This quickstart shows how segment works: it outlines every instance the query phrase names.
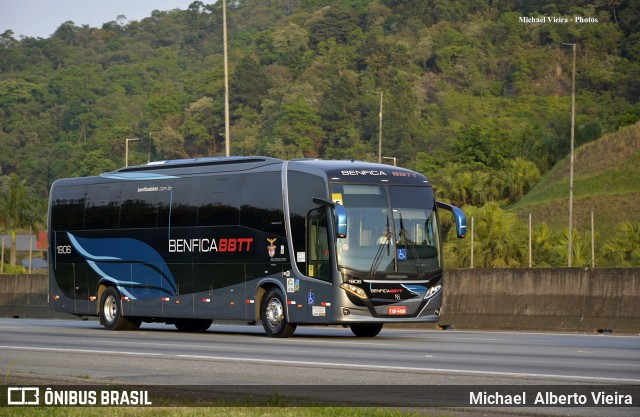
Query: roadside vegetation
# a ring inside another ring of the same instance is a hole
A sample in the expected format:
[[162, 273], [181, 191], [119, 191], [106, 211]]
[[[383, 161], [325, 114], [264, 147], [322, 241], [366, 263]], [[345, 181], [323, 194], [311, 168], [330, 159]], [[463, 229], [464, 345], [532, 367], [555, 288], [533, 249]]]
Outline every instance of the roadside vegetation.
[[[596, 267], [640, 267], [640, 225], [637, 208], [640, 202], [640, 123], [625, 128], [578, 148], [575, 153], [574, 170], [574, 228], [572, 265], [578, 267], [591, 267], [591, 216], [593, 212], [595, 261]], [[474, 244], [474, 267], [522, 267], [528, 265], [529, 249], [528, 216], [532, 217], [532, 265], [540, 267], [567, 266], [569, 167], [568, 156], [557, 164], [533, 186], [530, 192], [514, 204], [503, 206], [498, 202], [489, 202], [479, 207], [467, 204], [463, 208], [469, 219], [473, 216], [475, 221]], [[470, 233], [468, 239], [458, 240], [451, 237], [445, 248], [449, 266], [465, 267], [470, 265]]]
[[[569, 139], [570, 135], [572, 57], [570, 44], [576, 43], [576, 150], [574, 266], [590, 266], [590, 212], [594, 212], [597, 245], [596, 266], [640, 266], [637, 211], [639, 201], [640, 71], [639, 2], [545, 1], [528, 2], [351, 0], [238, 0], [228, 4], [231, 155], [263, 155], [284, 158], [312, 157], [377, 160], [380, 102], [383, 97], [382, 156], [395, 157], [399, 165], [422, 172], [432, 180], [440, 199], [452, 202], [477, 219], [477, 267], [528, 266], [528, 214], [533, 215], [534, 266], [565, 266], [566, 262]], [[0, 208], [0, 234], [45, 229], [48, 189], [57, 178], [98, 174], [124, 166], [126, 139], [139, 138], [129, 143], [129, 165], [164, 159], [224, 155], [224, 88], [221, 2], [194, 2], [185, 10], [157, 11], [137, 22], [122, 16], [97, 28], [65, 22], [48, 38], [22, 38], [8, 29], [0, 36], [0, 201], [8, 201], [16, 184], [36, 216], [17, 218], [5, 203]], [[469, 267], [469, 241], [449, 241], [446, 261], [450, 267]], [[524, 23], [525, 17], [588, 17], [591, 23]], [[14, 263], [8, 244], [5, 263]]]

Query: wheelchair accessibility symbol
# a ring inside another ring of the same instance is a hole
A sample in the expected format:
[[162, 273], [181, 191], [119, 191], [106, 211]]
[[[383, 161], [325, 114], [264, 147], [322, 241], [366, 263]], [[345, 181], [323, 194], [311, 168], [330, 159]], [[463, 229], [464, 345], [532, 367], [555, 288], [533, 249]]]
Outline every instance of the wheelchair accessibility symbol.
[[397, 252], [398, 260], [401, 261], [407, 260], [407, 253], [406, 249], [398, 249]]

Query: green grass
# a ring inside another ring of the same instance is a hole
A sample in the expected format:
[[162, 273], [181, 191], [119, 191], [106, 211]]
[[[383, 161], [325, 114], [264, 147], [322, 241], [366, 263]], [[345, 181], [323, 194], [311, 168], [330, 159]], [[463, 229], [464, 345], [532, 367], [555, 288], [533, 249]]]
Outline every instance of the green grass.
[[[624, 221], [637, 221], [637, 213], [640, 206], [640, 123], [623, 129], [576, 149], [574, 164], [574, 213], [575, 227], [583, 231], [590, 228], [591, 213], [593, 211], [597, 230], [604, 234], [613, 229], [617, 223]], [[528, 194], [510, 208], [524, 219], [531, 213], [535, 223], [544, 222], [553, 227], [567, 227], [568, 217], [569, 173], [569, 158], [567, 157], [544, 176]]]
[[[286, 398], [278, 394], [263, 397], [257, 396], [242, 397], [231, 393], [220, 398], [214, 393], [210, 396], [201, 397], [201, 393], [189, 391], [180, 391], [177, 396], [175, 391], [171, 390], [163, 394], [156, 391], [153, 397], [153, 406], [127, 407], [79, 406], [4, 406], [6, 399], [5, 393], [0, 393], [0, 417], [40, 416], [101, 417], [119, 416], [152, 417], [175, 416], [179, 417], [196, 416], [219, 416], [242, 417], [264, 416], [293, 417], [442, 417], [450, 417], [456, 415], [449, 412], [440, 412], [436, 410], [370, 407], [321, 406], [296, 398]], [[32, 386], [36, 384], [23, 380], [19, 385]], [[40, 400], [44, 401], [44, 397], [41, 390]]]
[[95, 417], [127, 416], [144, 417], [189, 417], [202, 416], [216, 417], [220, 416], [239, 417], [269, 416], [280, 417], [411, 417], [419, 417], [431, 416], [436, 417], [452, 416], [453, 414], [437, 414], [389, 409], [330, 407], [208, 407], [159, 407], [141, 408], [119, 407], [11, 407], [9, 408], [0, 408], [0, 416], [27, 416], [56, 417], [60, 416]]

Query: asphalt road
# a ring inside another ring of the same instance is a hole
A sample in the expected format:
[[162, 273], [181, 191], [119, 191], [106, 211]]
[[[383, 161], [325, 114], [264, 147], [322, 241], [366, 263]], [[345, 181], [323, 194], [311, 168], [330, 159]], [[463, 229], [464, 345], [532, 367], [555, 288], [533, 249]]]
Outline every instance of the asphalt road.
[[[102, 329], [97, 321], [16, 319], [0, 319], [0, 374], [11, 380], [25, 378], [93, 384], [114, 383], [192, 385], [247, 384], [281, 385], [300, 384], [343, 387], [374, 384], [387, 385], [477, 385], [481, 387], [492, 385], [640, 385], [640, 335], [533, 333], [470, 331], [446, 331], [406, 329], [384, 329], [376, 338], [356, 338], [349, 329], [337, 327], [299, 327], [291, 339], [275, 339], [266, 337], [261, 327], [214, 324], [205, 334], [180, 333], [172, 326], [144, 323], [139, 331], [113, 332]], [[638, 415], [639, 408], [613, 409], [604, 414], [590, 414], [587, 409], [562, 410], [562, 415]], [[540, 409], [528, 410], [535, 415]]]

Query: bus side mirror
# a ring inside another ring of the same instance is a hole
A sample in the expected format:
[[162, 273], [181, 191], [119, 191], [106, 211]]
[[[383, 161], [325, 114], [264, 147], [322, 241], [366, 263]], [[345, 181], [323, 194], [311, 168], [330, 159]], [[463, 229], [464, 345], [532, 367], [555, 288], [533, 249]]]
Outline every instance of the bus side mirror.
[[335, 204], [334, 206], [336, 222], [336, 232], [338, 238], [347, 238], [347, 212], [345, 207], [339, 204]]
[[464, 213], [461, 209], [457, 207], [443, 202], [437, 201], [436, 203], [437, 207], [444, 209], [451, 212], [454, 217], [456, 228], [456, 233], [458, 238], [464, 238], [466, 234], [466, 217]]
[[337, 237], [342, 239], [347, 237], [347, 212], [345, 207], [340, 204], [334, 203], [318, 197], [313, 197], [313, 202], [323, 206], [332, 208], [335, 214], [335, 219], [336, 223], [335, 228]]

